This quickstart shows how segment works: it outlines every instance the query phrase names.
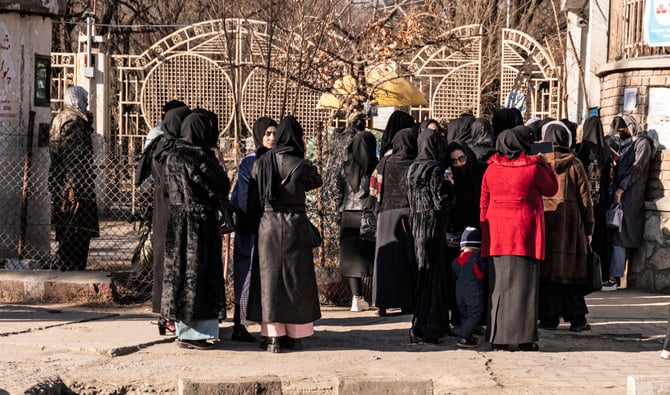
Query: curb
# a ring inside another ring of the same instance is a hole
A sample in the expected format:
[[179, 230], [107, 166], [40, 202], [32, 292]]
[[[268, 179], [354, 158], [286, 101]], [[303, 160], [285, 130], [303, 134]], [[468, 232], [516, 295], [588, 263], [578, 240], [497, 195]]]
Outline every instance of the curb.
[[49, 270], [18, 270], [14, 271], [0, 271], [0, 302], [16, 302], [39, 301], [59, 302], [86, 301], [94, 301], [98, 302], [113, 301], [116, 295], [116, 289], [109, 272], [81, 271], [65, 272]]

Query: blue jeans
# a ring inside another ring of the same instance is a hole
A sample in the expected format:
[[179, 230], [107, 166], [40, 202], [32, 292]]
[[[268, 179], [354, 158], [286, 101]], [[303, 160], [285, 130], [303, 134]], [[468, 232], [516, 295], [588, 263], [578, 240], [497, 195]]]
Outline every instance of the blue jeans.
[[610, 277], [621, 278], [624, 274], [625, 265], [626, 261], [626, 248], [620, 245], [612, 244], [611, 249], [610, 261], [609, 266], [609, 273]]

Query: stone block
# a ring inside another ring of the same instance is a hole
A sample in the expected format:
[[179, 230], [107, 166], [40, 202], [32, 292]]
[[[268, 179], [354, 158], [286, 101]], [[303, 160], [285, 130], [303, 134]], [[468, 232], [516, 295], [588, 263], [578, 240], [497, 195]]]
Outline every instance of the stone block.
[[652, 214], [647, 217], [645, 221], [644, 228], [644, 240], [648, 241], [652, 241], [658, 244], [663, 244], [664, 238], [660, 226], [660, 215], [652, 212]]
[[180, 378], [178, 382], [178, 395], [216, 395], [220, 394], [233, 395], [254, 395], [258, 394], [269, 395], [282, 395], [281, 379], [276, 376], [260, 376], [258, 377], [236, 377], [225, 380], [201, 381], [192, 381]]
[[670, 170], [670, 161], [662, 161], [660, 165], [660, 169], [663, 170]]
[[670, 271], [664, 271], [666, 272], [656, 273], [654, 277], [654, 287], [650, 289], [655, 292], [670, 294]]
[[627, 385], [627, 395], [655, 395], [668, 394], [668, 388], [670, 388], [670, 376], [660, 376], [628, 376]]
[[667, 85], [668, 78], [665, 76], [651, 76], [650, 79], [649, 85], [654, 86], [663, 86]]
[[110, 277], [109, 273], [92, 271], [72, 272], [65, 272], [45, 270], [13, 270], [9, 271], [0, 271], [0, 301], [46, 301], [66, 303], [76, 301], [107, 302], [116, 299], [116, 288]]
[[649, 260], [650, 264], [654, 266], [657, 270], [663, 270], [670, 269], [670, 251], [666, 248], [659, 248], [653, 255]]
[[353, 378], [347, 377], [345, 378], [340, 378], [338, 394], [356, 394], [379, 395], [394, 394], [433, 395], [433, 385], [432, 380], [428, 379], [394, 378]]
[[670, 150], [662, 150], [661, 152], [660, 150], [661, 160], [666, 161], [670, 161]]

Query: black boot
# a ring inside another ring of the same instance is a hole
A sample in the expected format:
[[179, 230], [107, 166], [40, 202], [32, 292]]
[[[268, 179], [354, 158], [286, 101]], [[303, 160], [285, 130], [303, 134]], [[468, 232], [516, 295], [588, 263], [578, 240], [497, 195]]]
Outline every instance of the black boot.
[[246, 327], [240, 324], [235, 324], [233, 328], [231, 340], [233, 341], [240, 342], [246, 342], [251, 343], [256, 341], [256, 338], [247, 331]]

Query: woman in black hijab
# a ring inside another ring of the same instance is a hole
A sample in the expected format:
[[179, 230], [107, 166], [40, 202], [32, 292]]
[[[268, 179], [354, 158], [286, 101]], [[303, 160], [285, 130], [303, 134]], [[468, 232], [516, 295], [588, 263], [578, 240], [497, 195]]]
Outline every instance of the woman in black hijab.
[[306, 193], [321, 186], [322, 180], [315, 166], [309, 161], [304, 159], [305, 152], [302, 127], [294, 117], [288, 116], [282, 120], [277, 128], [275, 146], [255, 161], [249, 185], [249, 206], [253, 202], [256, 207], [249, 210], [259, 219], [258, 234], [258, 249], [259, 259], [258, 278], [252, 278], [248, 314], [249, 320], [261, 322], [261, 334], [267, 338], [267, 352], [278, 352], [283, 348], [296, 350], [302, 347], [301, 338], [313, 335], [313, 322], [321, 317], [314, 268], [312, 249], [316, 247], [312, 242], [310, 224], [306, 211]]
[[511, 129], [517, 126], [523, 125], [523, 117], [521, 113], [518, 109], [514, 108], [503, 108], [496, 110], [493, 114], [491, 123], [493, 128], [494, 136], [494, 140], [496, 140], [503, 130]]
[[417, 155], [417, 135], [410, 127], [398, 132], [393, 139], [393, 152], [381, 159], [371, 177], [368, 208], [377, 213], [377, 223], [376, 246], [373, 280], [373, 305], [377, 307], [379, 316], [385, 316], [388, 308], [401, 308], [404, 313], [411, 313], [414, 304], [413, 299], [416, 276], [416, 265], [414, 261], [413, 240], [408, 224], [409, 206], [407, 195], [407, 171]]
[[385, 129], [382, 135], [380, 153], [380, 158], [384, 157], [387, 151], [392, 150], [394, 136], [401, 130], [406, 128], [410, 128], [414, 126], [415, 122], [411, 115], [399, 110], [395, 110], [390, 116]]
[[233, 190], [230, 203], [235, 210], [236, 220], [233, 257], [233, 267], [235, 302], [234, 321], [232, 336], [233, 341], [252, 342], [256, 339], [250, 334], [242, 323], [242, 318], [246, 321], [252, 261], [257, 261], [258, 257], [256, 245], [256, 230], [248, 215], [249, 183], [253, 166], [258, 157], [271, 149], [274, 145], [277, 123], [270, 117], [260, 117], [253, 125], [253, 137], [256, 151], [251, 152], [240, 161], [237, 174], [237, 181]]
[[607, 262], [609, 262], [609, 244], [607, 239], [608, 229], [606, 223], [606, 213], [611, 205], [609, 190], [611, 183], [611, 174], [613, 163], [612, 151], [606, 142], [602, 123], [599, 117], [590, 117], [583, 123], [583, 131], [582, 142], [576, 145], [575, 150], [587, 173], [593, 203], [594, 219], [594, 225], [591, 246], [601, 259], [603, 280], [607, 279], [609, 275]]
[[[147, 146], [140, 160], [140, 167], [136, 184], [139, 185], [150, 176], [153, 180], [153, 202], [151, 232], [151, 241], [153, 249], [152, 258], [153, 279], [152, 290], [152, 311], [160, 314], [163, 282], [163, 275], [165, 256], [165, 246], [169, 215], [169, 200], [165, 183], [165, 162], [169, 153], [174, 149], [175, 145], [181, 134], [181, 127], [183, 120], [192, 112], [188, 107], [182, 106], [167, 111], [161, 124], [162, 133]], [[165, 334], [165, 330], [175, 333], [174, 323], [162, 317], [158, 320], [159, 334]]]
[[184, 119], [181, 130], [182, 137], [176, 141], [173, 150], [168, 154], [166, 162], [166, 185], [168, 190], [170, 213], [166, 242], [165, 267], [161, 310], [164, 317], [175, 321], [177, 337], [181, 348], [203, 349], [212, 346], [207, 340], [219, 338], [218, 320], [225, 317], [225, 298], [220, 235], [216, 218], [216, 211], [226, 201], [231, 183], [211, 151], [216, 134], [207, 116], [203, 114], [192, 114]]
[[475, 154], [477, 159], [486, 162], [490, 156], [495, 153], [494, 145], [495, 142], [493, 129], [490, 122], [485, 118], [476, 118], [471, 125], [471, 133], [472, 143], [470, 147]]
[[337, 180], [336, 204], [340, 226], [340, 273], [349, 279], [349, 283], [353, 298], [352, 302], [351, 311], [366, 311], [369, 307], [362, 294], [362, 278], [371, 276], [374, 259], [374, 242], [360, 239], [360, 226], [362, 213], [369, 196], [370, 177], [378, 162], [376, 155], [376, 139], [371, 132], [360, 131], [354, 137], [353, 141], [348, 147], [349, 158], [342, 164]]
[[440, 338], [449, 333], [448, 282], [445, 256], [446, 252], [447, 211], [450, 209], [452, 197], [452, 186], [443, 176], [446, 167], [447, 145], [441, 135], [425, 129], [418, 137], [418, 155], [407, 174], [410, 227], [413, 235], [415, 256], [418, 272], [415, 294], [414, 314], [410, 331], [410, 339], [412, 343], [420, 342], [438, 343]]

